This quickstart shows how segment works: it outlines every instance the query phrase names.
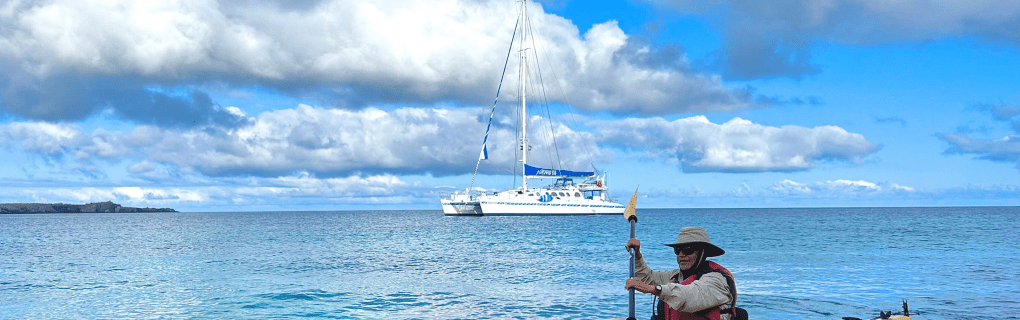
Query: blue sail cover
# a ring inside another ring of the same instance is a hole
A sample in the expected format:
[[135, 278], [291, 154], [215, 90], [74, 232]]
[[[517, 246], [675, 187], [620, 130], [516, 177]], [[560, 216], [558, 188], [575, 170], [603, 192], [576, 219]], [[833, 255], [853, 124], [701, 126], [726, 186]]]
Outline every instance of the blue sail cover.
[[581, 172], [577, 171], [561, 170], [540, 168], [529, 165], [525, 165], [525, 175], [532, 176], [557, 177], [561, 176], [580, 177], [593, 176], [596, 174], [593, 172]]

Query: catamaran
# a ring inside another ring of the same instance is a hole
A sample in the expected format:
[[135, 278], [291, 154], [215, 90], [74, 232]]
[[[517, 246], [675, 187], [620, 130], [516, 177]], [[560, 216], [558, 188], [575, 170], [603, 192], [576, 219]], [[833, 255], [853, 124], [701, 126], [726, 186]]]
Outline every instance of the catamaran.
[[[520, 30], [520, 46], [519, 55], [521, 66], [518, 73], [518, 92], [520, 101], [518, 131], [518, 148], [521, 166], [521, 186], [510, 190], [493, 192], [474, 190], [474, 177], [470, 187], [464, 191], [451, 194], [440, 200], [445, 215], [577, 215], [600, 214], [622, 214], [625, 209], [624, 205], [613, 202], [609, 193], [608, 174], [595, 171], [576, 171], [542, 168], [528, 165], [528, 152], [530, 148], [527, 132], [527, 88], [524, 84], [528, 83], [527, 64], [529, 48], [528, 37], [527, 0], [523, 0], [514, 36]], [[489, 129], [487, 128], [475, 172], [477, 176], [478, 163], [489, 158], [486, 146]], [[552, 180], [550, 184], [540, 187], [533, 187], [528, 184], [528, 179], [539, 179]], [[489, 121], [490, 129], [496, 104], [494, 101]], [[498, 102], [499, 90], [497, 89], [496, 98]]]

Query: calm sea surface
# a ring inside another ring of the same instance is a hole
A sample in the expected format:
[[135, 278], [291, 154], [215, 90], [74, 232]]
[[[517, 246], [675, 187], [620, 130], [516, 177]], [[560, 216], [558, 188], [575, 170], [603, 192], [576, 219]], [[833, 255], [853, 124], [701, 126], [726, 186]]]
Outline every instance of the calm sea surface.
[[[603, 319], [627, 316], [627, 294], [623, 288], [629, 257], [623, 248], [629, 235], [628, 223], [620, 216], [490, 217], [444, 217], [440, 211], [352, 211], [348, 212], [284, 212], [0, 215], [0, 319], [137, 318], [228, 318], [232, 319], [297, 318], [387, 319]], [[646, 259], [654, 269], [675, 269], [675, 255], [662, 243], [673, 242], [681, 226], [704, 226], [726, 255], [713, 259], [736, 274], [740, 303], [754, 319], [839, 319], [844, 316], [873, 317], [881, 310], [899, 310], [904, 299], [921, 315], [914, 319], [1018, 319], [1020, 311], [1020, 207], [985, 207], [973, 208], [704, 209], [638, 210], [637, 232]], [[637, 295], [638, 319], [647, 319], [651, 310], [651, 296]]]

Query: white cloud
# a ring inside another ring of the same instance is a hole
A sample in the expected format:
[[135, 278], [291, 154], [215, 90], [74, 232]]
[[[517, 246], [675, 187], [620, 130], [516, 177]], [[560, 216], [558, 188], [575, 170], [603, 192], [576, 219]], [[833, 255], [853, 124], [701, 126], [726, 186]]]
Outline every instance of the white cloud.
[[861, 180], [853, 181], [839, 179], [841, 180], [827, 181], [822, 184], [823, 187], [832, 190], [843, 192], [860, 192], [879, 191], [883, 189], [876, 184], [871, 182]]
[[33, 201], [51, 203], [84, 203], [108, 201], [114, 201], [127, 206], [142, 204], [165, 205], [187, 202], [196, 203], [211, 200], [200, 190], [192, 190], [185, 188], [139, 187], [82, 187], [72, 188], [68, 187], [48, 188], [27, 188], [3, 192], [2, 196], [6, 198], [13, 197], [24, 199], [33, 199]]
[[[433, 169], [440, 174], [453, 170], [453, 165], [467, 166], [466, 162], [480, 141], [484, 124], [478, 123], [479, 110], [400, 109], [390, 112], [370, 108], [359, 111], [331, 110], [301, 105], [294, 109], [278, 110], [261, 114], [252, 125], [227, 132], [210, 132], [199, 130], [158, 133], [150, 148], [150, 160], [173, 164], [180, 167], [193, 169], [208, 175], [233, 175], [284, 176], [294, 172], [306, 171], [327, 175], [342, 175], [357, 172], [422, 172]], [[154, 136], [146, 132], [135, 135]], [[464, 132], [478, 132], [473, 135], [465, 135]]]
[[[247, 176], [280, 177], [305, 172], [322, 177], [338, 177], [365, 174], [429, 174], [440, 176], [470, 173], [474, 166], [488, 115], [481, 109], [402, 108], [390, 111], [371, 108], [353, 111], [299, 105], [295, 108], [265, 112], [251, 119], [251, 125], [229, 130], [204, 128], [188, 129], [165, 129], [140, 125], [126, 133], [96, 130], [88, 134], [75, 126], [30, 122], [9, 123], [1, 141], [28, 151], [54, 157], [72, 154], [82, 169], [95, 169], [94, 160], [101, 159], [111, 163], [129, 159], [128, 171], [143, 179], [152, 179], [166, 171], [215, 177]], [[575, 131], [564, 125], [535, 116], [531, 118], [529, 163], [537, 166], [589, 171], [591, 159], [612, 162], [613, 153], [604, 147], [641, 150], [649, 157], [659, 161], [677, 163], [684, 172], [743, 172], [798, 171], [814, 168], [818, 162], [834, 160], [856, 163], [879, 149], [860, 135], [831, 125], [809, 128], [793, 126], [771, 127], [736, 118], [722, 124], [715, 124], [700, 116], [669, 121], [659, 118], [632, 118], [608, 121], [591, 121], [589, 125], [595, 132]], [[489, 159], [479, 168], [482, 173], [512, 174], [515, 164], [516, 134], [510, 121], [496, 118], [488, 142]]]
[[15, 122], [7, 124], [0, 125], [0, 142], [9, 147], [18, 146], [28, 151], [50, 156], [61, 156], [71, 148], [75, 148], [88, 143], [88, 139], [77, 125], [64, 123], [56, 124], [44, 122]]
[[[496, 84], [518, 10], [513, 1], [406, 0], [388, 1], [326, 1], [306, 10], [282, 10], [271, 3], [196, 1], [81, 1], [60, 0], [40, 3], [16, 3], [5, 7], [4, 12], [10, 12], [8, 22], [0, 24], [0, 55], [7, 56], [19, 75], [35, 78], [11, 80], [9, 92], [35, 86], [49, 78], [81, 73], [94, 77], [129, 77], [135, 82], [181, 85], [224, 82], [242, 86], [259, 85], [290, 92], [320, 91], [335, 94], [350, 104], [392, 101], [434, 102], [445, 101], [487, 102]], [[655, 50], [633, 43], [613, 21], [597, 24], [582, 35], [570, 21], [544, 12], [538, 4], [530, 10], [539, 38], [543, 71], [555, 70], [561, 82], [549, 85], [551, 91], [563, 88], [565, 97], [551, 97], [566, 100], [584, 110], [652, 114], [684, 112], [730, 111], [745, 108], [752, 102], [749, 93], [724, 87], [718, 76], [694, 73], [689, 68], [649, 66], [639, 61], [657, 59]], [[671, 63], [686, 66], [686, 58], [679, 56]], [[72, 108], [65, 101], [57, 108]], [[6, 103], [23, 103], [10, 98]]]
[[[99, 170], [93, 162], [98, 158], [113, 164], [128, 159], [127, 171], [143, 179], [156, 179], [165, 171], [219, 177], [243, 176], [282, 177], [304, 172], [323, 177], [386, 174], [430, 174], [439, 176], [469, 173], [473, 168], [483, 137], [488, 114], [481, 109], [404, 108], [388, 111], [372, 108], [353, 111], [299, 105], [295, 108], [265, 112], [251, 119], [251, 125], [229, 130], [202, 127], [193, 129], [168, 129], [139, 125], [129, 132], [111, 132], [101, 129], [86, 133], [74, 125], [39, 122], [17, 122], [1, 126], [0, 144], [51, 157], [72, 155], [80, 170]], [[574, 131], [562, 124], [549, 122], [540, 117], [533, 117], [531, 123], [533, 129], [531, 161], [534, 165], [580, 170], [590, 170], [588, 154], [597, 159], [612, 157], [595, 146], [589, 133]], [[494, 123], [487, 146], [491, 157], [479, 168], [482, 173], [510, 173], [515, 163], [516, 135], [511, 124]], [[548, 138], [555, 134], [556, 143]]]
[[857, 162], [878, 150], [878, 146], [868, 141], [860, 134], [851, 133], [837, 126], [823, 126], [808, 128], [795, 126], [769, 127], [739, 118], [735, 118], [723, 124], [712, 124], [704, 115], [669, 121], [660, 118], [634, 119], [596, 122], [595, 127], [599, 127], [598, 140], [613, 146], [643, 150], [653, 157], [666, 159], [673, 158], [679, 161], [682, 170], [686, 172], [749, 172], [806, 170], [814, 167], [817, 161], [834, 160]]
[[45, 73], [56, 68], [71, 67], [79, 70], [109, 74], [121, 73], [179, 75], [183, 68], [206, 64], [208, 56], [204, 48], [215, 41], [215, 24], [226, 22], [225, 18], [216, 8], [215, 1], [147, 1], [143, 2], [125, 1], [57, 1], [25, 6], [15, 18], [16, 27], [10, 40], [12, 46], [5, 49], [33, 64], [32, 70]]
[[767, 197], [781, 197], [827, 199], [853, 199], [911, 197], [922, 193], [928, 195], [931, 191], [919, 192], [913, 187], [887, 182], [877, 183], [864, 180], [854, 180], [840, 179], [808, 183], [800, 183], [787, 179], [769, 186], [758, 192], [758, 196]]
[[805, 195], [810, 194], [814, 192], [810, 186], [787, 179], [779, 182], [768, 188], [771, 190], [778, 193], [793, 194], [801, 194]]
[[892, 189], [890, 190], [900, 191], [913, 192], [917, 190], [914, 187], [904, 186], [894, 183], [890, 183], [887, 188]]

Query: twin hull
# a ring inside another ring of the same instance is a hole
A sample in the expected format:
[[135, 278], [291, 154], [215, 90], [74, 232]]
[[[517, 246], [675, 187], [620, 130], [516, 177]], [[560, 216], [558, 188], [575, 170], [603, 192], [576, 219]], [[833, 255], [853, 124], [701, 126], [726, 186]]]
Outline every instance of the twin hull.
[[622, 214], [625, 209], [623, 205], [603, 200], [601, 193], [596, 196], [582, 196], [578, 189], [572, 190], [533, 190], [525, 191], [515, 190], [492, 194], [473, 196], [458, 194], [442, 201], [443, 210], [445, 215], [582, 215], [605, 214]]
[[621, 205], [605, 202], [601, 202], [604, 204], [585, 204], [526, 202], [500, 201], [480, 201], [480, 206], [485, 215], [582, 215], [605, 214], [622, 214], [626, 207]]

